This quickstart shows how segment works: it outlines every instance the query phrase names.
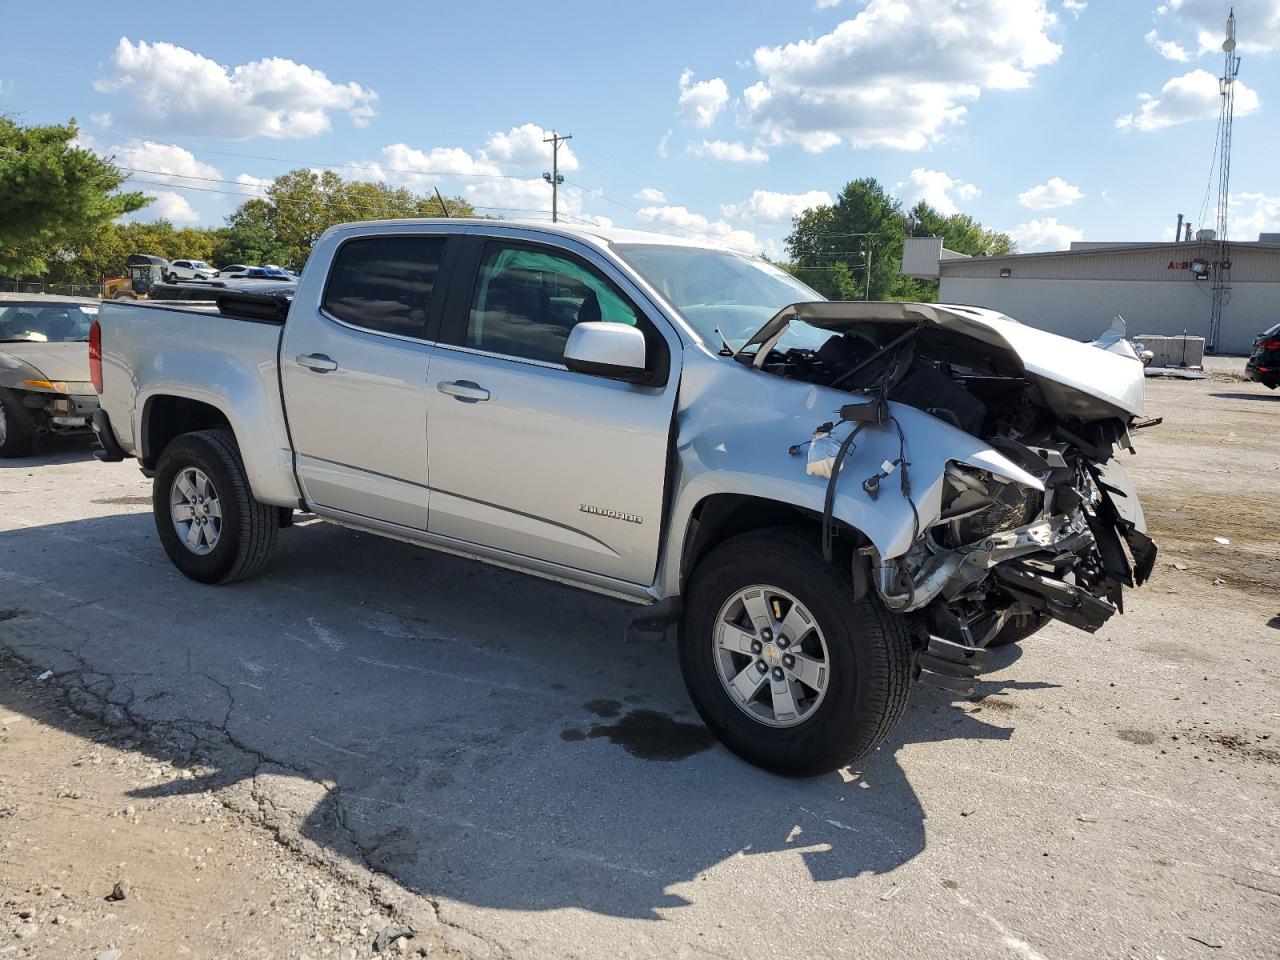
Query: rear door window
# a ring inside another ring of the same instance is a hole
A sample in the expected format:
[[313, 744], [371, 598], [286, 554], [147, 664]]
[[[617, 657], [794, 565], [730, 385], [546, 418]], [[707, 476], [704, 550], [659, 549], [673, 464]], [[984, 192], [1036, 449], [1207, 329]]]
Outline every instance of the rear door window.
[[329, 277], [322, 308], [337, 320], [375, 332], [425, 340], [427, 319], [446, 241], [443, 237], [417, 236], [380, 236], [347, 241], [338, 249]]

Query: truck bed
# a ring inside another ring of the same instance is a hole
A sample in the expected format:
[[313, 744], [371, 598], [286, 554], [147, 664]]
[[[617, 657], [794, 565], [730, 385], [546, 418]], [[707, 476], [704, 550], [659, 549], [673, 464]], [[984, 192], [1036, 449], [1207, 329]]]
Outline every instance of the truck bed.
[[129, 301], [105, 301], [98, 317], [102, 333], [103, 390], [100, 399], [122, 449], [150, 467], [147, 434], [153, 397], [175, 394], [206, 403], [220, 411], [237, 436], [256, 440], [240, 444], [242, 456], [259, 500], [283, 506], [297, 505], [298, 494], [292, 478], [292, 453], [280, 391], [278, 359], [284, 320], [223, 313], [215, 303], [156, 303]]

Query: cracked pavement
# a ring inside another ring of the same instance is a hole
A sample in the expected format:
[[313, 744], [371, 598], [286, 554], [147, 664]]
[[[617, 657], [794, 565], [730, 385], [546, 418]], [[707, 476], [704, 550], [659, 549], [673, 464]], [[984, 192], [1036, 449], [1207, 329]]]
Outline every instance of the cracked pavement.
[[[1280, 646], [1274, 591], [1240, 582], [1240, 565], [1178, 571], [1163, 559], [1153, 585], [1128, 597], [1129, 612], [1092, 637], [1057, 625], [1003, 656], [975, 704], [917, 686], [906, 719], [885, 747], [856, 769], [811, 780], [782, 780], [749, 767], [706, 739], [685, 697], [670, 639], [627, 637], [625, 604], [313, 521], [282, 532], [280, 549], [262, 578], [223, 589], [192, 584], [171, 568], [153, 533], [147, 482], [131, 464], [96, 464], [81, 443], [61, 442], [28, 460], [0, 462], [0, 642], [30, 678], [48, 669], [76, 710], [194, 768], [196, 775], [140, 791], [139, 799], [161, 804], [182, 795], [219, 797], [296, 857], [358, 888], [384, 891], [388, 917], [417, 918], [439, 949], [492, 957], [802, 956], [953, 957], [1268, 957], [1280, 953], [1280, 850], [1275, 795], [1280, 726], [1274, 689]], [[1246, 451], [1214, 440], [1214, 418], [1266, 416], [1249, 385], [1231, 384], [1232, 400], [1212, 396], [1223, 384], [1150, 384], [1151, 408], [1167, 425], [1135, 437], [1141, 455], [1130, 462], [1144, 500], [1178, 499], [1202, 483], [1217, 491], [1221, 531], [1245, 552], [1252, 536], [1225, 512], [1257, 501], [1256, 479], [1280, 460], [1276, 432], [1258, 432]], [[306, 945], [310, 957], [337, 956], [338, 947]], [[1251, 575], [1273, 576], [1264, 554]]]

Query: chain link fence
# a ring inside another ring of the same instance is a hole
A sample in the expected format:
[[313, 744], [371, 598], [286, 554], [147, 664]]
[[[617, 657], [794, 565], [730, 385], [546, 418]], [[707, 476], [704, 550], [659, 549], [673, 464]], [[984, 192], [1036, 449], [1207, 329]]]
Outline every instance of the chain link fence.
[[101, 296], [101, 284], [49, 284], [38, 282], [23, 282], [0, 279], [0, 292], [32, 294], [46, 294], [97, 298]]

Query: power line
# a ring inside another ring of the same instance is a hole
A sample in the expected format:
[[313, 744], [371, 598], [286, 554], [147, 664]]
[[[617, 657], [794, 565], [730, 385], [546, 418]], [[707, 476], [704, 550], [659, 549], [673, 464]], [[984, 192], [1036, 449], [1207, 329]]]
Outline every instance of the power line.
[[[241, 197], [248, 199], [269, 199], [274, 203], [288, 203], [300, 205], [309, 205], [311, 201], [282, 197], [265, 198], [260, 194], [226, 190], [216, 188], [143, 179], [131, 178], [130, 182], [155, 186]], [[529, 213], [550, 214], [551, 210], [477, 205], [471, 204], [473, 210], [491, 210], [512, 213]], [[374, 210], [378, 209], [363, 202], [322, 198], [317, 201], [330, 207], [347, 206], [356, 209]], [[227, 183], [234, 181], [217, 181]], [[162, 174], [166, 176], [174, 176], [170, 174]]]

